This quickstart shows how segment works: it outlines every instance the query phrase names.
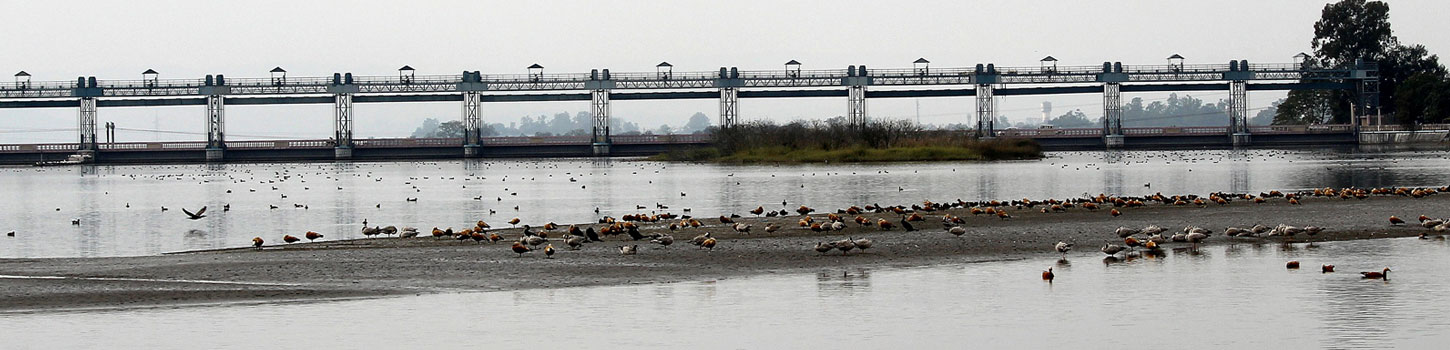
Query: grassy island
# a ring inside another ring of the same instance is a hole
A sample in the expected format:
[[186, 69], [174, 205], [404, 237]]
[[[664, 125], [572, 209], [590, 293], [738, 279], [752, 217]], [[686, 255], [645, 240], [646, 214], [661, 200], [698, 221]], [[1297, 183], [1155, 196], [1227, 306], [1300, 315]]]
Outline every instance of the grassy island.
[[655, 156], [650, 160], [734, 163], [814, 163], [839, 162], [953, 161], [1033, 159], [1042, 157], [1041, 146], [1029, 139], [978, 140], [967, 130], [923, 130], [917, 125], [902, 121], [893, 122], [873, 121], [857, 128], [838, 121], [794, 122], [782, 125], [762, 121], [743, 124], [727, 129], [711, 128], [715, 146], [676, 151]]

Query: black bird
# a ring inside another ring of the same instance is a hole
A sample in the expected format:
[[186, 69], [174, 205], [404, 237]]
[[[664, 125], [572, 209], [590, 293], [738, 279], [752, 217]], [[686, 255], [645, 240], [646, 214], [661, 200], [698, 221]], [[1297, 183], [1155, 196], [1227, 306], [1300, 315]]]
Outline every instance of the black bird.
[[522, 233], [526, 236], [532, 236], [537, 235], [531, 231], [531, 229], [530, 225], [523, 225], [523, 229]]
[[183, 214], [187, 214], [190, 220], [197, 220], [205, 217], [204, 213], [208, 207], [204, 207], [200, 208], [197, 212], [193, 213], [182, 207]]
[[905, 216], [904, 215], [900, 221], [900, 223], [903, 229], [908, 232], [915, 231], [916, 229], [907, 221]]
[[603, 242], [603, 241], [592, 227], [586, 229], [585, 235], [589, 241], [596, 242]]
[[636, 226], [630, 225], [627, 229], [627, 233], [633, 240], [637, 241], [646, 238], [646, 236], [642, 235], [638, 230]]

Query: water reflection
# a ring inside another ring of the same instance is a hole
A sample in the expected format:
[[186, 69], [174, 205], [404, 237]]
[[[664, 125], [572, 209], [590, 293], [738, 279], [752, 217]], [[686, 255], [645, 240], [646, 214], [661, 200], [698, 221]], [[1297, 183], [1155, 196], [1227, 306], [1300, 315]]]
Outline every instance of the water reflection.
[[858, 293], [869, 293], [871, 288], [871, 270], [861, 269], [854, 270], [845, 270], [838, 272], [821, 272], [816, 275], [818, 295], [825, 297], [848, 296], [854, 295]]
[[[1055, 253], [1021, 260], [898, 269], [829, 269], [816, 272], [682, 283], [445, 294], [354, 301], [0, 315], [7, 323], [6, 346], [20, 348], [207, 348], [340, 347], [623, 348], [809, 348], [844, 332], [854, 336], [832, 348], [884, 348], [909, 343], [923, 348], [953, 348], [965, 344], [991, 344], [1014, 348], [1048, 348], [1100, 338], [1104, 334], [1137, 334], [1148, 330], [1171, 337], [1176, 348], [1304, 348], [1306, 344], [1345, 349], [1434, 348], [1450, 336], [1450, 326], [1443, 317], [1450, 309], [1450, 273], [1441, 268], [1450, 262], [1445, 243], [1411, 238], [1320, 243], [1321, 249], [1288, 251], [1248, 244], [1233, 255], [1224, 246], [1172, 251], [1145, 265], [1146, 257], [1111, 265], [1059, 263], [1059, 259], [1097, 259], [1090, 251], [1055, 260]], [[405, 336], [371, 327], [335, 323], [339, 320], [387, 320], [388, 324], [428, 325], [427, 336]], [[1282, 262], [1292, 258], [1308, 264], [1337, 263], [1343, 272], [1323, 274], [1313, 269], [1285, 270]], [[1390, 281], [1362, 280], [1355, 271], [1378, 269], [1390, 265], [1396, 275]], [[563, 336], [477, 336], [481, 326], [490, 334], [527, 335], [542, 329], [567, 329]], [[1058, 263], [1057, 280], [1050, 284], [1037, 278], [1045, 264]], [[269, 336], [258, 336], [252, 330], [265, 330]], [[277, 327], [292, 324], [313, 325], [308, 327]]]

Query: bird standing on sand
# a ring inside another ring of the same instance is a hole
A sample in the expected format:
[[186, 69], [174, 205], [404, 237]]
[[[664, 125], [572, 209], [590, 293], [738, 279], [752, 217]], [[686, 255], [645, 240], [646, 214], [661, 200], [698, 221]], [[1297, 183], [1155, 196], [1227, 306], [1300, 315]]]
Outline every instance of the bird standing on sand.
[[649, 242], [653, 243], [658, 244], [662, 246], [667, 246], [671, 245], [674, 241], [674, 237], [668, 234], [664, 234], [654, 238]]
[[701, 246], [704, 242], [706, 240], [711, 238], [711, 234], [707, 232], [697, 236], [691, 239], [690, 243], [697, 246]]
[[701, 247], [706, 248], [708, 252], [709, 251], [713, 251], [713, 249], [717, 244], [717, 240], [714, 238], [707, 238], [702, 242]]
[[1389, 220], [1392, 226], [1404, 225], [1405, 221], [1401, 219], [1396, 216], [1391, 216], [1390, 215]]
[[319, 233], [311, 231], [307, 231], [304, 236], [310, 241], [315, 241], [315, 240], [323, 237], [323, 235]]
[[871, 248], [873, 244], [872, 240], [865, 238], [860, 239], [856, 239], [852, 240], [855, 245], [857, 249], [863, 252], [867, 249]]
[[511, 247], [512, 251], [519, 255], [516, 257], [521, 257], [523, 253], [527, 253], [533, 250], [526, 246], [521, 242], [515, 242]]
[[261, 249], [262, 245], [263, 245], [264, 241], [261, 237], [255, 237], [252, 239], [253, 243], [253, 247], [259, 249]]
[[914, 231], [916, 230], [908, 221], [904, 215], [900, 221], [900, 224], [903, 229], [908, 232]]
[[835, 249], [835, 247], [833, 244], [824, 242], [818, 242], [814, 249], [818, 252], [823, 254]]
[[555, 253], [555, 249], [551, 246], [553, 245], [551, 243], [544, 248], [545, 256], [546, 254], [546, 259], [552, 259], [552, 255], [556, 254]]
[[300, 241], [300, 239], [294, 236], [288, 235], [284, 235], [283, 240], [287, 243], [294, 243]]
[[956, 236], [961, 236], [965, 234], [966, 233], [966, 229], [964, 227], [960, 226], [954, 226], [949, 229], [948, 228], [948, 232]]
[[856, 248], [855, 241], [848, 239], [843, 239], [845, 240], [840, 240], [834, 243], [834, 247], [842, 251], [844, 256], [851, 250]]

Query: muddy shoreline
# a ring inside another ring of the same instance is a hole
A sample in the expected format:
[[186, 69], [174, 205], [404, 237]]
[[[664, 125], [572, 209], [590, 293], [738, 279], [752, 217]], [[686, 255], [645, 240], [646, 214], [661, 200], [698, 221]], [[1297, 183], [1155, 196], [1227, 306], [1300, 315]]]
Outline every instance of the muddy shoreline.
[[[262, 250], [247, 248], [138, 257], [86, 258], [0, 259], [0, 276], [48, 276], [64, 278], [0, 278], [0, 312], [18, 312], [371, 297], [438, 292], [486, 291], [712, 280], [771, 274], [827, 272], [864, 268], [888, 268], [1014, 259], [1042, 259], [1044, 268], [1059, 258], [1051, 244], [1064, 240], [1077, 246], [1066, 258], [1099, 261], [1105, 256], [1096, 250], [1105, 243], [1122, 241], [1111, 231], [1119, 226], [1140, 227], [1152, 224], [1175, 230], [1192, 224], [1216, 231], [1206, 244], [1283, 244], [1277, 239], [1229, 239], [1219, 234], [1225, 227], [1281, 224], [1323, 226], [1326, 232], [1314, 237], [1296, 236], [1296, 243], [1415, 236], [1428, 230], [1415, 226], [1391, 227], [1386, 218], [1393, 214], [1412, 222], [1421, 214], [1441, 218], [1450, 212], [1450, 196], [1438, 195], [1419, 199], [1377, 196], [1362, 200], [1305, 198], [1302, 205], [1290, 205], [1281, 197], [1260, 205], [1241, 200], [1224, 206], [1211, 204], [1207, 207], [1154, 205], [1123, 209], [1120, 217], [1111, 217], [1106, 210], [1071, 209], [1064, 213], [1043, 214], [1036, 209], [1008, 209], [1015, 218], [1004, 220], [986, 215], [974, 216], [963, 209], [926, 213], [927, 221], [914, 223], [919, 232], [887, 231], [850, 224], [841, 232], [814, 232], [796, 227], [797, 216], [737, 219], [755, 226], [751, 235], [736, 234], [716, 219], [701, 220], [706, 226], [675, 231], [676, 243], [666, 248], [622, 236], [605, 237], [606, 242], [586, 244], [582, 250], [567, 250], [555, 234], [553, 242], [559, 253], [547, 260], [540, 251], [518, 257], [502, 242], [495, 244], [428, 238], [379, 238], [269, 246]], [[816, 242], [846, 238], [870, 238], [876, 244], [866, 252], [820, 254], [811, 249]], [[947, 233], [939, 222], [944, 213], [965, 217], [967, 233], [959, 237]], [[705, 251], [687, 243], [691, 237], [709, 231], [721, 242], [713, 251]], [[638, 255], [619, 255], [618, 246], [640, 244]], [[661, 224], [646, 224], [644, 234], [669, 231]], [[776, 233], [764, 233], [765, 220], [783, 225]], [[864, 214], [868, 218], [900, 219], [894, 214]], [[498, 229], [506, 237], [517, 237], [518, 229]], [[1023, 271], [1023, 278], [1034, 278], [1038, 271]], [[1167, 248], [1185, 248], [1188, 243], [1172, 243]], [[819, 220], [826, 214], [811, 214]]]

